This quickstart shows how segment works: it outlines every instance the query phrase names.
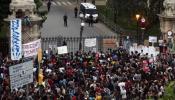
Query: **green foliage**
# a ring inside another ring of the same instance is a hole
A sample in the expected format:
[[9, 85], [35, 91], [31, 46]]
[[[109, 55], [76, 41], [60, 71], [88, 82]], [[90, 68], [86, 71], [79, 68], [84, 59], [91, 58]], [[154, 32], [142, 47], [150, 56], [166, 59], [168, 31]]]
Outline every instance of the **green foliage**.
[[36, 5], [37, 11], [38, 9], [39, 8], [42, 6], [42, 1], [40, 0], [34, 0], [34, 1]]
[[151, 25], [152, 26], [147, 28], [147, 33], [150, 35], [157, 35], [161, 34], [160, 30], [159, 26], [160, 28], [159, 23], [155, 23], [157, 24]]
[[6, 36], [3, 34], [5, 34], [4, 31], [6, 31], [4, 27], [3, 29], [4, 23], [5, 23], [3, 19], [7, 17], [10, 12], [9, 11], [9, 5], [11, 1], [12, 0], [0, 0], [0, 37]]
[[6, 37], [8, 32], [8, 28], [9, 28], [7, 23], [3, 23], [2, 27], [1, 28], [0, 34], [0, 38], [5, 38]]
[[175, 95], [174, 90], [175, 81], [173, 81], [169, 83], [168, 86], [165, 87], [165, 97], [164, 95], [163, 100], [174, 100], [175, 99]]
[[42, 23], [47, 19], [46, 15], [48, 12], [46, 8], [42, 5], [42, 1], [40, 0], [34, 0], [37, 7], [37, 14], [42, 17]]
[[5, 33], [1, 31], [0, 34], [0, 38], [1, 38], [5, 37]]
[[100, 13], [106, 16], [106, 18], [112, 21], [123, 28], [127, 30], [136, 30], [137, 24], [136, 26], [137, 21], [135, 17], [136, 14], [139, 14], [145, 18], [148, 24], [147, 31], [152, 34], [158, 34], [160, 33], [159, 24], [159, 20], [157, 14], [161, 13], [161, 12], [163, 8], [163, 0], [149, 0], [150, 2], [149, 6], [147, 0], [108, 0], [106, 7], [99, 6], [98, 8]]

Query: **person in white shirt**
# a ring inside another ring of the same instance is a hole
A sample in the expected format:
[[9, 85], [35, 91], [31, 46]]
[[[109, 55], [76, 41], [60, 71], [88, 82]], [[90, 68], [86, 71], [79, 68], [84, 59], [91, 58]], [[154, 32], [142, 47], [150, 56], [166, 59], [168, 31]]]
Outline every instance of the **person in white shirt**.
[[120, 92], [122, 96], [122, 99], [125, 100], [127, 98], [125, 86], [125, 82], [120, 82], [121, 83], [118, 83], [119, 88], [120, 86], [120, 91], [122, 92]]

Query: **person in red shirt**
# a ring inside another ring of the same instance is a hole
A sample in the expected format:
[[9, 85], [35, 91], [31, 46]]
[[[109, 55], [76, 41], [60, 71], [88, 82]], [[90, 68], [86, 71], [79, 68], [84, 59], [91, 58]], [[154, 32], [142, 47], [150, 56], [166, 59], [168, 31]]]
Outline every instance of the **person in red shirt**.
[[75, 95], [74, 97], [73, 95], [72, 100], [77, 100]]
[[72, 67], [68, 67], [70, 68], [67, 68], [66, 73], [68, 77], [72, 77], [74, 73], [74, 71]]

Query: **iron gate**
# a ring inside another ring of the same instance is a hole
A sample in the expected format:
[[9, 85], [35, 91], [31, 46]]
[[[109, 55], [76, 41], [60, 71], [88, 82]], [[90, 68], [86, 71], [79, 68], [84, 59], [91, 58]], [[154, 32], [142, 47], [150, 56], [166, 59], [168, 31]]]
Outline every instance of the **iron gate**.
[[[44, 50], [48, 50], [52, 45], [52, 49], [56, 49], [55, 50], [57, 49], [55, 48], [63, 45], [63, 41], [65, 41], [67, 45], [68, 49], [68, 52], [72, 52], [74, 53], [79, 50], [79, 47], [80, 37], [65, 37], [60, 36], [56, 37], [52, 37], [42, 38], [42, 49]], [[109, 48], [104, 47], [103, 44], [103, 39], [115, 39], [117, 40], [116, 36], [101, 36], [97, 37], [82, 37], [82, 50], [86, 52], [94, 50], [97, 51], [102, 50], [104, 51], [108, 49]], [[89, 39], [92, 38], [96, 38], [97, 42], [96, 40], [96, 46], [92, 47], [87, 47], [83, 44], [85, 44], [85, 39]]]

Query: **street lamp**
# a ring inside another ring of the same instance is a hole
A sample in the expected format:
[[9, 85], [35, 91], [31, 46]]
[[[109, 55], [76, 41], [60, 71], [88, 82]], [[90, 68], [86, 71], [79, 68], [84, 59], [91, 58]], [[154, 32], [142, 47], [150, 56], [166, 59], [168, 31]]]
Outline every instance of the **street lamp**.
[[82, 35], [85, 24], [84, 22], [81, 22], [80, 27], [80, 39], [79, 46], [79, 50], [82, 50], [82, 42], [81, 44], [82, 39]]
[[138, 24], [140, 16], [139, 14], [136, 14], [137, 26], [137, 44], [138, 42]]
[[144, 37], [145, 27], [145, 23], [146, 21], [144, 17], [142, 17], [141, 20], [141, 27], [142, 33], [142, 37], [141, 37], [143, 42], [142, 42], [144, 45]]
[[163, 53], [164, 41], [163, 40], [159, 40], [158, 42], [159, 44], [159, 48], [160, 54]]
[[80, 15], [81, 22], [83, 22], [84, 15], [85, 14], [81, 13], [80, 13], [79, 17]]
[[168, 44], [169, 50], [170, 52], [173, 46], [172, 39], [173, 39], [172, 34], [173, 36], [173, 32], [169, 30], [167, 33], [168, 35]]

